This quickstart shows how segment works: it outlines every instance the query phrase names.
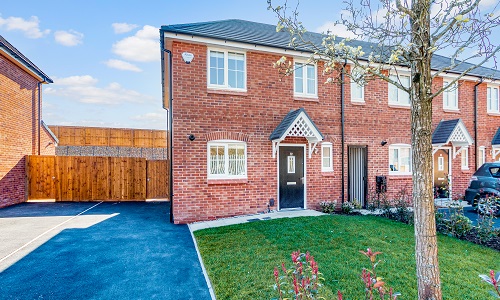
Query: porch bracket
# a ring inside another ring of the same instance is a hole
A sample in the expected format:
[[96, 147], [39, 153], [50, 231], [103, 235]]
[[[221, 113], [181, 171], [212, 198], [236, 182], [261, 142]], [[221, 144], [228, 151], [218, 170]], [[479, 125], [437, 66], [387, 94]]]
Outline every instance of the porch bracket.
[[[460, 147], [453, 145], [453, 159], [455, 159], [459, 153], [460, 154], [463, 150], [464, 148], [468, 148], [468, 146], [462, 146]], [[458, 148], [458, 150], [456, 149]]]
[[273, 140], [272, 143], [272, 158], [276, 158], [276, 154], [278, 150], [278, 147], [281, 141], [282, 140]]
[[318, 143], [318, 142], [313, 143], [309, 142], [308, 145], [309, 143], [309, 158], [313, 157], [312, 156], [312, 154], [316, 148], [316, 147]]
[[492, 150], [492, 157], [495, 161], [496, 157], [500, 154], [500, 147], [493, 147]]

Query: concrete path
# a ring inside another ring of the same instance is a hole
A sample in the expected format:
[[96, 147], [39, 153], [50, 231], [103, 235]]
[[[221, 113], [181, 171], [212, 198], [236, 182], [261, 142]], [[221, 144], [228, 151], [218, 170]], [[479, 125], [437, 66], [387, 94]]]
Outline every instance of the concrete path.
[[131, 203], [26, 203], [6, 208], [0, 210], [0, 299], [206, 299], [211, 299], [209, 292], [188, 226], [169, 224], [168, 213], [169, 204], [164, 202], [154, 203], [135, 202]]

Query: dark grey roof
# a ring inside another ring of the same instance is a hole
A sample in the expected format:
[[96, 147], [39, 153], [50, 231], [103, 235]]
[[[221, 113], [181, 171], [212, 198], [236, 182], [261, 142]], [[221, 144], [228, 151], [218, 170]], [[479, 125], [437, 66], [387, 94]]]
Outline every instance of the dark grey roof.
[[453, 120], [441, 121], [436, 128], [432, 136], [432, 144], [443, 144], [447, 143], [450, 136], [460, 120], [461, 119], [455, 119]]
[[[299, 45], [294, 48], [289, 45], [290, 39], [289, 33], [285, 31], [276, 32], [276, 26], [267, 24], [235, 19], [195, 23], [168, 25], [161, 26], [161, 31], [177, 34], [182, 34], [250, 44], [255, 45], [274, 47], [284, 49], [295, 50], [307, 52], [312, 52], [306, 45]], [[480, 67], [469, 73], [470, 75], [495, 79], [500, 79], [500, 71], [484, 67]], [[432, 61], [432, 69], [438, 70], [445, 66], [450, 66], [451, 59], [434, 53]], [[355, 40], [349, 40], [346, 44], [355, 47], [361, 46], [367, 56], [377, 45], [373, 43]], [[326, 35], [307, 31], [304, 35], [304, 40], [312, 42], [320, 48], [323, 40]], [[460, 73], [468, 68], [472, 64], [463, 63], [455, 69], [447, 72], [452, 73]]]
[[492, 141], [492, 145], [500, 145], [500, 126], [497, 130], [497, 131]]
[[42, 120], [41, 123], [42, 127], [44, 128], [54, 141], [57, 145], [59, 142], [59, 141], [57, 137], [53, 132], [54, 131], [51, 131], [47, 124]]
[[274, 140], [282, 138], [283, 136], [286, 132], [285, 132], [296, 119], [300, 114], [301, 112], [305, 112], [304, 113], [316, 130], [321, 136], [322, 140], [324, 137], [310, 117], [308, 115], [304, 108], [301, 108], [296, 110], [291, 110], [284, 118], [281, 122], [270, 135], [269, 140]]
[[50, 78], [25, 56], [2, 36], [0, 34], [0, 48], [3, 49], [21, 63], [23, 64], [33, 72], [42, 78], [43, 78], [44, 82], [49, 83], [53, 83], [52, 79]]

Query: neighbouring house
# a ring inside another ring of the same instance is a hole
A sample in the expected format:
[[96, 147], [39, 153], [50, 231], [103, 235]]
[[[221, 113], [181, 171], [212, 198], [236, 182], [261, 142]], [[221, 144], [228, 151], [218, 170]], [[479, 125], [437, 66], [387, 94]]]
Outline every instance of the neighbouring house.
[[49, 125], [50, 129], [58, 139], [58, 143], [55, 151], [55, 155], [60, 156], [96, 156], [119, 157], [141, 157], [150, 160], [166, 160], [168, 156], [166, 137], [167, 134], [165, 130], [121, 128], [89, 127], [73, 126], [63, 126]]
[[[381, 80], [374, 80], [363, 86], [348, 82], [342, 86], [338, 84], [325, 84], [327, 76], [323, 75], [323, 64], [307, 64], [308, 49], [294, 49], [289, 46], [289, 35], [285, 32], [276, 32], [275, 26], [240, 20], [221, 21], [161, 26], [164, 98], [172, 96], [172, 106], [164, 99], [164, 106], [171, 111], [173, 158], [173, 219], [176, 224], [246, 214], [252, 214], [274, 209], [304, 208], [318, 209], [321, 201], [353, 201], [366, 207], [377, 186], [387, 190], [387, 196], [394, 199], [403, 188], [411, 195], [411, 144], [409, 95]], [[500, 107], [499, 102], [500, 72], [484, 67], [475, 70], [433, 101], [434, 183], [437, 197], [463, 194], [471, 176], [482, 162], [500, 159]], [[295, 64], [293, 76], [283, 77], [272, 65], [283, 56]], [[445, 77], [435, 78], [434, 85], [438, 87], [457, 76], [451, 71]], [[434, 54], [433, 65], [449, 64], [449, 58]], [[409, 84], [409, 70], [401, 68], [399, 78], [403, 84]], [[321, 34], [307, 33], [307, 38], [319, 44], [323, 38]], [[366, 42], [350, 41], [356, 46], [370, 47]]]
[[27, 196], [26, 185], [26, 178], [25, 155], [54, 155], [56, 139], [41, 119], [42, 97], [42, 85], [54, 82], [50, 78], [17, 49], [0, 35], [0, 208], [25, 201]]

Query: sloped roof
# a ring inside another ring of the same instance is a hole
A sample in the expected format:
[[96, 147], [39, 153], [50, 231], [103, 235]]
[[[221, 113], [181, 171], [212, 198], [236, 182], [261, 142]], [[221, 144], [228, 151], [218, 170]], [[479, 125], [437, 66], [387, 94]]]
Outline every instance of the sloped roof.
[[[291, 110], [284, 118], [271, 134], [268, 140], [282, 140], [289, 135], [306, 137], [309, 141], [312, 137], [316, 142], [324, 139], [322, 134], [308, 115], [304, 108], [301, 108], [296, 110]], [[298, 128], [298, 132], [290, 132], [294, 130], [295, 125], [302, 128]], [[298, 121], [303, 121], [304, 124], [296, 124]], [[304, 120], [299, 119], [302, 114]]]
[[461, 119], [456, 119], [452, 120], [441, 121], [436, 128], [433, 133], [432, 138], [432, 145], [444, 145], [450, 142], [454, 144], [466, 144], [468, 145], [472, 144], [472, 139]]
[[495, 146], [500, 146], [500, 126], [497, 130], [497, 131], [492, 141], [492, 145]]
[[[295, 50], [307, 52], [312, 52], [304, 45], [299, 45], [295, 48], [289, 46], [290, 36], [288, 32], [284, 31], [276, 32], [276, 26], [274, 25], [260, 23], [236, 19], [225, 20], [195, 23], [168, 25], [161, 26], [161, 31], [177, 34], [182, 34], [250, 44], [255, 45], [272, 47], [290, 50]], [[467, 74], [474, 76], [496, 79], [500, 79], [500, 71], [484, 67], [480, 67]], [[440, 55], [434, 54], [432, 60], [432, 69], [437, 70], [450, 65], [452, 59]], [[365, 54], [365, 59], [377, 44], [355, 40], [351, 40], [345, 43], [355, 48], [361, 46]], [[323, 39], [326, 35], [307, 31], [304, 35], [304, 40], [313, 42], [318, 47], [322, 48], [321, 44]], [[472, 65], [464, 62], [455, 69], [447, 72], [451, 73], [460, 73]]]
[[20, 63], [24, 65], [27, 68], [40, 77], [47, 83], [53, 83], [53, 80], [50, 78], [40, 69], [16, 48], [11, 44], [2, 36], [0, 34], [0, 48], [9, 54], [14, 58]]

